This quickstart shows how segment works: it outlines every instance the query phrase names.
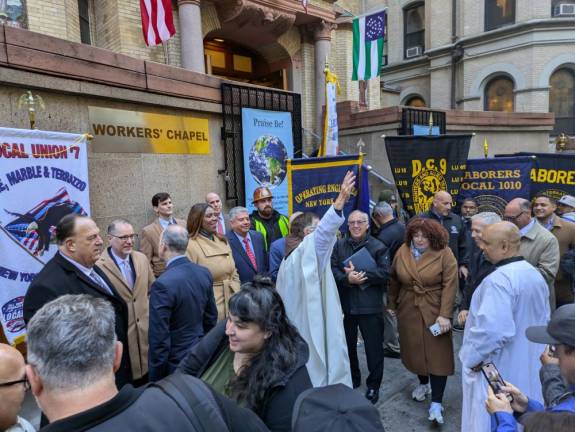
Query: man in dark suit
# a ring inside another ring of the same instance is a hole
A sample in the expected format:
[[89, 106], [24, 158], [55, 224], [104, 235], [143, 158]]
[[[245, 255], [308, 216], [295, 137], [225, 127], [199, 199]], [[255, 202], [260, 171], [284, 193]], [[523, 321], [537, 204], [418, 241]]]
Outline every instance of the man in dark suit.
[[115, 326], [117, 339], [124, 347], [121, 364], [116, 373], [116, 382], [119, 388], [132, 380], [130, 362], [127, 346], [128, 312], [127, 305], [103, 271], [95, 265], [103, 252], [103, 243], [99, 229], [93, 220], [88, 217], [75, 214], [70, 214], [63, 217], [56, 227], [56, 239], [59, 250], [38, 274], [32, 282], [26, 294], [24, 301], [24, 317], [26, 324], [43, 305], [65, 294], [88, 294], [95, 297], [102, 298], [110, 302], [115, 312]]
[[217, 310], [212, 287], [213, 283], [210, 272], [205, 268], [191, 262], [185, 255], [188, 243], [188, 232], [180, 225], [170, 225], [165, 229], [160, 238], [159, 249], [160, 256], [166, 263], [166, 271], [152, 284], [150, 297], [149, 320], [149, 381], [156, 381], [165, 377], [172, 373], [185, 355], [217, 322]]
[[233, 207], [229, 213], [229, 217], [231, 230], [227, 235], [241, 283], [251, 282], [256, 274], [266, 274], [268, 271], [267, 255], [265, 251], [265, 241], [262, 234], [254, 230], [250, 230], [251, 223], [248, 210], [243, 207]]

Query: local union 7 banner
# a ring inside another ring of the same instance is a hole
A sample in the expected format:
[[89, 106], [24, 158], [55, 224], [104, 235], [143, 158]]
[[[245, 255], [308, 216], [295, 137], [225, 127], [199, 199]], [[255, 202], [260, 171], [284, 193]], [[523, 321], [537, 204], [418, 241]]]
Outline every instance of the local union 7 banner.
[[0, 128], [0, 324], [9, 343], [16, 344], [24, 341], [25, 327], [23, 316], [23, 300], [30, 283], [46, 262], [50, 260], [57, 251], [55, 240], [55, 226], [62, 217], [70, 213], [90, 214], [89, 197], [86, 135], [82, 135], [34, 130]]

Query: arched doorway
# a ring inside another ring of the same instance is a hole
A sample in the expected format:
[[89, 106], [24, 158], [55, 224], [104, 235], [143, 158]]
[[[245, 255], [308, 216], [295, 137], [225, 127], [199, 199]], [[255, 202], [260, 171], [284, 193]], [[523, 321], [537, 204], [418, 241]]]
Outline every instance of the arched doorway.
[[204, 41], [204, 51], [206, 58], [206, 71], [210, 74], [234, 81], [247, 83], [284, 90], [289, 90], [288, 77], [288, 71], [292, 64], [289, 58], [271, 63], [267, 61], [263, 55], [252, 49], [225, 38], [214, 35], [208, 35]]

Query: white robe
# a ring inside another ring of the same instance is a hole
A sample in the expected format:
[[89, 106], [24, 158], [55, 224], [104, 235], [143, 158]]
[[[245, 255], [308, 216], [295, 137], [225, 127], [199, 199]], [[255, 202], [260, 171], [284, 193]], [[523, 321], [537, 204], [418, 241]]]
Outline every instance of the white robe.
[[298, 330], [309, 346], [310, 356], [306, 364], [312, 384], [316, 387], [339, 383], [352, 386], [348, 354], [343, 325], [343, 315], [336, 284], [329, 264], [338, 229], [344, 221], [331, 206], [321, 220], [315, 231], [305, 237], [301, 244], [282, 262], [277, 277], [276, 288], [283, 300], [288, 317]]
[[462, 365], [462, 382], [463, 398], [461, 430], [467, 432], [490, 432], [490, 416], [486, 410], [485, 403], [487, 396], [487, 382], [481, 372], [474, 372], [470, 369], [481, 362], [493, 362], [503, 379], [513, 384], [531, 399], [542, 400], [539, 372], [540, 365], [539, 358], [545, 347], [528, 341], [525, 335], [526, 327], [547, 324], [550, 316], [548, 286], [538, 270], [525, 261], [522, 260], [503, 265], [484, 279], [473, 295], [465, 328], [463, 342], [459, 355]]

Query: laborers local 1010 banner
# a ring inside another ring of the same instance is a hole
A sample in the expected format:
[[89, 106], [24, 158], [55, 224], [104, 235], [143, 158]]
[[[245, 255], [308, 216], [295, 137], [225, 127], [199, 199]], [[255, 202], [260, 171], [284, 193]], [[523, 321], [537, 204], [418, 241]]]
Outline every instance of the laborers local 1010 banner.
[[480, 212], [494, 212], [502, 216], [508, 202], [514, 198], [522, 198], [529, 199], [531, 194], [531, 182], [530, 175], [534, 165], [534, 157], [500, 157], [484, 159], [468, 159], [467, 167], [457, 200], [460, 205], [467, 198], [472, 198], [476, 200]]
[[279, 212], [285, 214], [288, 208], [287, 187], [286, 176], [287, 172], [286, 165], [287, 160], [293, 158], [294, 151], [293, 140], [292, 120], [291, 113], [270, 111], [247, 108], [242, 108], [242, 115], [243, 156], [246, 206], [251, 213], [255, 208], [252, 202], [253, 193], [256, 188], [262, 186], [268, 187], [273, 195], [273, 208]]
[[62, 217], [70, 213], [90, 214], [86, 135], [82, 135], [44, 131], [0, 128], [0, 316], [0, 320], [5, 335], [9, 343], [16, 344], [23, 341], [25, 332], [23, 316], [23, 299], [30, 283], [35, 276], [57, 251], [55, 243], [55, 226]]
[[566, 154], [540, 153], [534, 153], [520, 152], [515, 155], [527, 156], [531, 156], [535, 158], [534, 166], [531, 172], [531, 195], [532, 197], [538, 194], [544, 194], [556, 199], [560, 198], [564, 195], [570, 195], [575, 196], [575, 155]]
[[445, 135], [441, 136], [393, 136], [385, 138], [386, 150], [396, 185], [405, 208], [412, 216], [429, 210], [435, 193], [442, 190], [448, 192], [455, 198], [459, 192], [466, 168], [466, 163], [469, 151], [471, 135]]
[[369, 190], [367, 170], [363, 168], [363, 160], [362, 155], [346, 155], [340, 156], [288, 160], [288, 182], [289, 214], [299, 211], [304, 212], [313, 212], [319, 217], [323, 216], [339, 193], [341, 184], [347, 171], [351, 171], [357, 176], [356, 187], [352, 192], [352, 196], [342, 211], [346, 217], [354, 210], [359, 209], [369, 214]]

